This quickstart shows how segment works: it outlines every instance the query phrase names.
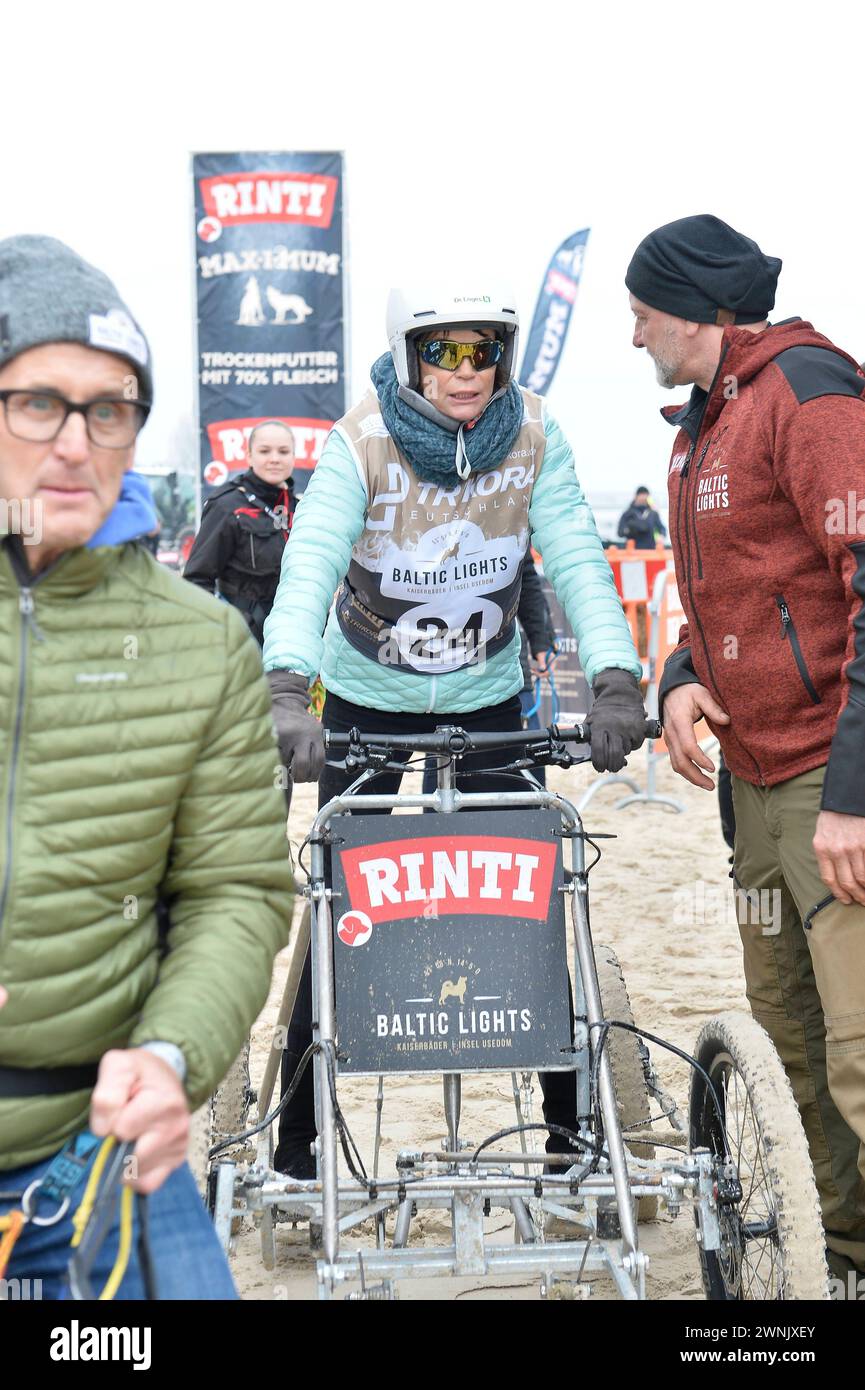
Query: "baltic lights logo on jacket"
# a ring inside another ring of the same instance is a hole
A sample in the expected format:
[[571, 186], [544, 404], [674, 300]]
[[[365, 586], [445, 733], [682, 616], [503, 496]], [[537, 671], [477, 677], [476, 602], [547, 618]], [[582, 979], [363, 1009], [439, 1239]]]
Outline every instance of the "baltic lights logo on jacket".
[[352, 909], [373, 924], [422, 917], [425, 908], [435, 904], [440, 914], [488, 915], [547, 921], [556, 856], [556, 844], [515, 838], [478, 835], [451, 835], [385, 842], [341, 851], [340, 855]]
[[226, 173], [200, 180], [201, 195], [208, 218], [215, 218], [221, 227], [236, 225], [273, 222], [298, 224], [328, 228], [332, 220], [338, 181], [334, 176], [301, 173], [265, 171], [255, 172]]

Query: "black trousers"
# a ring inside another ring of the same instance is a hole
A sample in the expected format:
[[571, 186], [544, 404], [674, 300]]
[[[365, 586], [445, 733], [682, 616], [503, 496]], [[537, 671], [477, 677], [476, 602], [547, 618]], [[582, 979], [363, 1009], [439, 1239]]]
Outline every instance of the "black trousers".
[[[518, 731], [522, 726], [520, 701], [518, 695], [500, 704], [459, 715], [394, 713], [357, 706], [329, 693], [325, 701], [322, 722], [326, 729], [345, 734], [355, 727], [364, 732], [403, 735], [433, 732], [438, 725], [452, 723], [474, 733]], [[290, 1165], [299, 1155], [306, 1155], [315, 1136], [313, 1069], [308, 1064], [295, 1096], [280, 1116], [279, 1139], [274, 1161], [277, 1169]], [[311, 959], [308, 951], [282, 1058], [282, 1086], [285, 1091], [311, 1038], [312, 1010], [312, 982]], [[470, 754], [460, 760], [456, 783], [467, 791], [504, 791], [516, 788], [515, 774], [497, 775], [494, 769], [514, 760], [514, 749], [499, 749]], [[556, 1072], [540, 1076], [544, 1100], [544, 1114], [546, 1122], [575, 1127], [576, 1086], [574, 1073]], [[326, 765], [319, 783], [318, 804], [320, 808], [354, 782], [358, 774]], [[404, 774], [392, 772], [379, 774], [373, 785], [377, 793], [389, 795], [397, 794]], [[567, 1150], [567, 1140], [548, 1141], [548, 1152]], [[385, 811], [366, 814], [390, 814]]]

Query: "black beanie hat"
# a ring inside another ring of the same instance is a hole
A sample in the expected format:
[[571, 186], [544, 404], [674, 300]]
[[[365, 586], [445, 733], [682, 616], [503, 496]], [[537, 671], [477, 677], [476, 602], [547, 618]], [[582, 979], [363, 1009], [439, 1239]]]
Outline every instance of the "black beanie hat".
[[626, 286], [635, 296], [649, 306], [693, 322], [722, 324], [731, 323], [745, 324], [763, 321], [774, 306], [776, 285], [782, 262], [776, 258], [764, 255], [757, 244], [716, 217], [706, 214], [680, 219], [656, 229], [641, 242], [633, 256], [625, 278]]

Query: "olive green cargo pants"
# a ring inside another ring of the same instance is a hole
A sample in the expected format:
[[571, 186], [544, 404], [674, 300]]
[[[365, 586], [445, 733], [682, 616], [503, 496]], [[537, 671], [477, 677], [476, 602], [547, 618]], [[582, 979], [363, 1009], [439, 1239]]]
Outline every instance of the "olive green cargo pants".
[[747, 994], [753, 1014], [770, 1035], [782, 1059], [798, 1103], [813, 1162], [820, 1197], [832, 1273], [842, 1275], [852, 1265], [865, 1272], [865, 906], [841, 904], [830, 896], [820, 877], [812, 846], [825, 771], [824, 766], [767, 789], [732, 777], [736, 825], [734, 871], [738, 890], [737, 913], [743, 945]]

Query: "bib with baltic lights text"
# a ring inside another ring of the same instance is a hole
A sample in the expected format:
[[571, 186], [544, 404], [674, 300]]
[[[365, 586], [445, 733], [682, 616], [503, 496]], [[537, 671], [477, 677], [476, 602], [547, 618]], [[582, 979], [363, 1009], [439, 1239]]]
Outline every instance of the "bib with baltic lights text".
[[529, 511], [532, 491], [543, 461], [545, 438], [540, 398], [523, 389], [524, 413], [521, 429], [508, 455], [499, 466], [473, 475], [449, 488], [420, 480], [385, 428], [376, 394], [371, 393], [335, 427], [350, 447], [369, 498], [364, 530], [353, 549], [348, 573], [337, 599], [337, 615], [342, 633], [355, 648], [375, 661], [433, 676], [480, 664], [505, 648], [513, 638], [520, 595], [520, 571], [530, 540]]

